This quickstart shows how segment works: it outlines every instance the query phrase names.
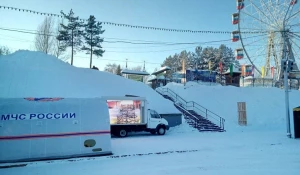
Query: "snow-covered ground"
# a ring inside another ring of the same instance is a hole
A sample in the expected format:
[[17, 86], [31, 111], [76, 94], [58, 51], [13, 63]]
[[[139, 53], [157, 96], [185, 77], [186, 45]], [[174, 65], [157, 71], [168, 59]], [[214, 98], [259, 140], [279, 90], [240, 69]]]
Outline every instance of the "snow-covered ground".
[[173, 174], [179, 175], [194, 174], [224, 174], [228, 175], [243, 174], [247, 175], [258, 174], [266, 174], [279, 175], [283, 174], [298, 175], [300, 171], [300, 148], [299, 150], [300, 140], [288, 139], [280, 132], [267, 132], [215, 133], [201, 133], [194, 131], [184, 124], [181, 127], [173, 128], [166, 136], [138, 135], [133, 135], [125, 139], [113, 138], [112, 141], [114, 155], [105, 157], [81, 158], [66, 160], [59, 160], [49, 163], [45, 162], [31, 163], [25, 167], [4, 169], [0, 169], [0, 174], [11, 175], [27, 174], [30, 175], [52, 175], [63, 174], [82, 175], [86, 174], [93, 175], [107, 174], [116, 175], [138, 175], [142, 174], [146, 175], [154, 174], [158, 175]]
[[[283, 174], [300, 175], [300, 139], [287, 139], [286, 134], [284, 95], [283, 90], [272, 88], [243, 88], [216, 86], [201, 84], [189, 83], [185, 86], [173, 83], [166, 85], [188, 101], [192, 100], [220, 115], [226, 119], [225, 126], [226, 132], [221, 133], [209, 132], [200, 133], [186, 124], [172, 128], [163, 136], [154, 136], [146, 133], [133, 134], [126, 138], [112, 138], [113, 156], [71, 159], [28, 163], [26, 167], [0, 169], [0, 175], [56, 175], [60, 174], [85, 175], [100, 175], [104, 174], [119, 175], [164, 175], [168, 174], [177, 175], [198, 174], [251, 175], [255, 174], [272, 175]], [[69, 97], [77, 96], [86, 97], [100, 96], [113, 93], [119, 95], [136, 93], [147, 97], [152, 105], [162, 110], [174, 110], [171, 103], [163, 99], [154, 91], [142, 84], [135, 82], [107, 73], [87, 69], [75, 68], [51, 58], [46, 59], [46, 66], [39, 60], [40, 52], [35, 58], [29, 57], [31, 53], [22, 51], [5, 58], [0, 58], [0, 78], [1, 82], [0, 89], [0, 97], [7, 97], [40, 96], [47, 95]], [[237, 125], [237, 101], [245, 101], [247, 105], [248, 126], [242, 127]], [[300, 105], [300, 91], [291, 91], [290, 103], [292, 108]], [[57, 84], [66, 86], [62, 90], [56, 87]], [[16, 54], [24, 55], [28, 58], [18, 58]], [[32, 60], [32, 65], [25, 61]]]

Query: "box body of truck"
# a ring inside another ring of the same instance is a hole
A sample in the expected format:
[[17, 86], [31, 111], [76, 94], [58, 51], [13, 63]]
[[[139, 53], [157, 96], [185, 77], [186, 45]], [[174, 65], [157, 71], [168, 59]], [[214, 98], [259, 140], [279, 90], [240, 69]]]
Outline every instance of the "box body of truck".
[[120, 97], [103, 97], [107, 102], [109, 110], [111, 129], [111, 133], [114, 135], [123, 137], [127, 136], [127, 132], [139, 132], [143, 131], [150, 132], [154, 134], [164, 135], [169, 128], [168, 123], [165, 119], [161, 118], [159, 114], [154, 110], [148, 108], [148, 104], [146, 99], [142, 97]]
[[6, 99], [2, 98], [0, 101], [0, 162], [11, 162], [68, 158], [84, 156], [103, 155], [111, 154], [111, 142], [109, 116], [108, 109], [106, 101], [100, 98], [89, 98], [85, 99], [81, 98], [10, 98]]

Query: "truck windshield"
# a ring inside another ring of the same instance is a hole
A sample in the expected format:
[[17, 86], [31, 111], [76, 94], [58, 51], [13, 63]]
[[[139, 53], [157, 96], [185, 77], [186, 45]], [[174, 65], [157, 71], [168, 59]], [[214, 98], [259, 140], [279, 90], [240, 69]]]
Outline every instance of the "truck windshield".
[[155, 111], [154, 110], [150, 110], [151, 119], [152, 118], [161, 118], [159, 114]]

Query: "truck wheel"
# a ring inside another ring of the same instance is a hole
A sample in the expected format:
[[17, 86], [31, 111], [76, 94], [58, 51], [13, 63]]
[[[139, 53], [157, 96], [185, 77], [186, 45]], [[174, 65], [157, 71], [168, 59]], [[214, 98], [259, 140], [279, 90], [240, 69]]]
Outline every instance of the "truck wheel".
[[149, 131], [151, 132], [150, 133], [154, 135], [156, 134], [156, 130], [154, 129]]
[[164, 135], [166, 132], [166, 130], [164, 126], [159, 126], [157, 130], [157, 133], [160, 135]]
[[121, 137], [126, 137], [128, 133], [126, 130], [127, 129], [120, 129], [118, 135]]

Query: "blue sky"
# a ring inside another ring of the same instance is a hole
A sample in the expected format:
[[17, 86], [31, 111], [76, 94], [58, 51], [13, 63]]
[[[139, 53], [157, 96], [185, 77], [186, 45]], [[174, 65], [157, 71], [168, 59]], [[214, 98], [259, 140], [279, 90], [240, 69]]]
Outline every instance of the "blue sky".
[[[236, 12], [236, 0], [230, 0], [150, 0], [90, 0], [86, 1], [72, 0], [53, 0], [49, 1], [43, 0], [1, 0], [0, 5], [29, 9], [42, 12], [53, 13], [59, 14], [62, 9], [66, 13], [72, 8], [75, 14], [81, 18], [88, 18], [90, 14], [95, 16], [97, 20], [128, 24], [168, 28], [196, 30], [212, 30], [231, 31], [237, 28], [231, 24], [231, 14]], [[101, 69], [108, 63], [116, 63], [125, 66], [125, 59], [129, 59], [128, 66], [132, 67], [144, 64], [142, 63], [135, 63], [146, 61], [146, 69], [151, 73], [156, 67], [160, 67], [158, 63], [162, 63], [167, 56], [177, 53], [184, 49], [193, 51], [196, 45], [185, 45], [165, 46], [151, 47], [143, 45], [134, 45], [115, 43], [103, 43], [103, 46], [106, 51], [103, 57], [94, 59], [93, 64]], [[132, 40], [144, 40], [174, 42], [202, 42], [227, 39], [230, 39], [230, 34], [210, 34], [170, 32], [151, 30], [137, 29], [115, 26], [103, 25], [105, 32], [102, 37], [127, 39]], [[16, 11], [0, 9], [0, 27], [24, 29], [35, 30], [39, 24], [43, 21], [44, 16]], [[13, 50], [22, 49], [34, 49], [33, 45], [34, 35], [3, 31], [0, 30], [0, 45], [5, 45]], [[80, 67], [89, 67], [89, 61], [88, 56], [83, 53], [75, 54], [74, 65]], [[224, 42], [223, 43], [233, 48], [238, 46], [236, 43]], [[212, 46], [218, 47], [219, 43], [214, 43]]]

